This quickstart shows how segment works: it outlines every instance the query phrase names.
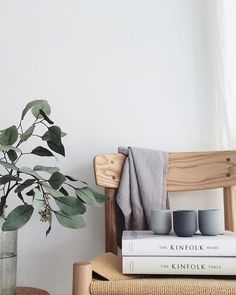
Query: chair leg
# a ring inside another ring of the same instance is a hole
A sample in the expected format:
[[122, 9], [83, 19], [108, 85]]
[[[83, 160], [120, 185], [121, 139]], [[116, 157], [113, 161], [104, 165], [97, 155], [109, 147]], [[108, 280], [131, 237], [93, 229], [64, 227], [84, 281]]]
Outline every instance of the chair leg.
[[86, 262], [77, 262], [73, 264], [73, 291], [72, 295], [89, 295], [90, 293], [90, 286], [92, 279], [92, 268], [90, 263]]
[[228, 230], [235, 232], [236, 232], [236, 186], [231, 186], [233, 187], [225, 187], [224, 190], [224, 203], [225, 221], [225, 229]]

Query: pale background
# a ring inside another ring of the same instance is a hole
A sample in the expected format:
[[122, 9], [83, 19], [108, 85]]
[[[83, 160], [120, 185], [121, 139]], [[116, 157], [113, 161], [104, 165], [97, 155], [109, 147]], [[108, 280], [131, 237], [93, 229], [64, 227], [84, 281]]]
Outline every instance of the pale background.
[[[93, 179], [92, 159], [95, 154], [106, 152], [115, 152], [119, 145], [141, 146], [168, 151], [190, 151], [215, 149], [214, 124], [211, 114], [211, 73], [208, 21], [208, 8], [205, 0], [116, 0], [39, 0], [0, 0], [0, 69], [1, 129], [18, 122], [23, 107], [31, 99], [48, 99], [52, 107], [52, 119], [68, 133], [65, 142], [67, 154], [66, 159], [60, 158], [60, 164], [64, 171], [87, 181], [95, 187]], [[77, 231], [61, 228], [55, 221], [51, 235], [45, 239], [45, 228], [38, 220], [37, 214], [19, 233], [18, 284], [45, 288], [52, 295], [71, 295], [72, 265], [74, 261], [87, 259], [104, 252], [104, 209], [100, 208], [89, 208], [86, 219], [88, 225], [85, 229]], [[179, 194], [173, 208], [186, 208], [216, 207], [221, 205], [219, 198], [215, 204], [212, 199], [214, 194], [202, 197], [198, 194], [188, 199]]]

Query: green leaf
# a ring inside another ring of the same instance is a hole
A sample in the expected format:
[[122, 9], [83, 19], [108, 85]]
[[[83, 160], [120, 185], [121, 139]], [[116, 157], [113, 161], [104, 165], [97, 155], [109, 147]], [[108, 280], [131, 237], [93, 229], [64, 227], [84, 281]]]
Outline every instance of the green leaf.
[[59, 154], [63, 156], [65, 156], [65, 149], [63, 145], [64, 144], [56, 144], [50, 141], [47, 141], [47, 145], [48, 145], [50, 149]]
[[47, 143], [50, 148], [51, 149], [57, 153], [62, 155], [65, 156], [65, 150], [63, 145], [61, 141], [62, 132], [61, 131], [60, 127], [56, 126], [52, 126], [48, 128], [48, 129], [42, 137], [43, 140], [46, 141], [47, 141]]
[[68, 134], [62, 131], [61, 132], [61, 137], [64, 137]]
[[109, 196], [108, 198], [106, 195], [98, 193], [94, 191], [92, 192], [94, 192], [94, 196], [97, 202], [97, 203], [101, 203], [105, 202], [109, 200]]
[[[38, 105], [39, 106], [42, 106], [42, 104], [47, 104], [49, 103], [45, 100], [36, 100], [29, 102], [24, 109], [22, 113], [21, 121], [22, 120], [23, 120], [27, 112], [34, 107]], [[43, 109], [40, 107], [39, 107], [39, 109]]]
[[44, 183], [42, 184], [44, 188], [47, 192], [48, 193], [54, 197], [57, 198], [64, 197], [63, 192], [62, 194], [59, 190], [55, 190], [46, 184]]
[[18, 157], [16, 152], [14, 150], [10, 150], [7, 152], [8, 158], [9, 156], [10, 161], [14, 162]]
[[[50, 233], [52, 228], [50, 223], [49, 226], [46, 232], [46, 237], [47, 237], [49, 233]], [[50, 217], [50, 219], [51, 219], [51, 218]]]
[[39, 111], [43, 118], [50, 124], [54, 124], [54, 122], [50, 120], [50, 119], [41, 108]]
[[56, 217], [57, 219], [62, 226], [75, 229], [79, 229], [85, 227], [86, 225], [84, 220], [82, 216], [80, 215], [78, 215], [68, 216], [63, 213], [64, 212], [58, 211], [56, 213], [55, 211]]
[[70, 181], [74, 182], [78, 182], [78, 181], [84, 185], [87, 186], [89, 185], [85, 182], [74, 178], [68, 175], [65, 175], [66, 178]]
[[26, 193], [27, 196], [34, 196], [34, 192], [32, 188], [31, 190]]
[[47, 130], [43, 136], [42, 135], [42, 140], [46, 141], [50, 141], [56, 143], [61, 143], [61, 135], [62, 133], [60, 127], [56, 126], [50, 126], [52, 127], [48, 127], [48, 132]]
[[36, 155], [44, 157], [44, 156], [51, 157], [49, 156], [54, 156], [52, 153], [52, 152], [45, 148], [40, 146], [37, 147], [31, 151], [31, 153]]
[[1, 131], [0, 136], [0, 145], [5, 146], [11, 145], [15, 143], [17, 141], [18, 137], [18, 131], [16, 126], [14, 125], [6, 129]]
[[13, 181], [17, 182], [22, 180], [22, 179], [16, 176], [10, 175], [5, 175], [1, 177], [0, 178], [0, 185], [3, 185], [9, 182]]
[[40, 210], [44, 207], [45, 203], [43, 192], [41, 191], [37, 188], [36, 188], [33, 190], [34, 192], [33, 204], [32, 205], [34, 209], [36, 209]]
[[24, 200], [23, 196], [20, 191], [19, 193], [18, 191], [17, 195], [20, 200], [25, 204], [27, 204]]
[[95, 199], [93, 191], [90, 188], [86, 187], [84, 188], [80, 188], [76, 189], [76, 194], [84, 203], [88, 204], [92, 204], [96, 203], [96, 199]]
[[29, 179], [25, 180], [22, 184], [18, 184], [18, 186], [15, 190], [16, 193], [21, 192], [27, 188], [34, 184], [35, 180], [36, 179]]
[[52, 188], [56, 189], [56, 190], [60, 188], [60, 187], [66, 180], [65, 176], [59, 172], [54, 172], [51, 177], [50, 177], [48, 181]]
[[55, 173], [53, 172], [58, 172], [60, 169], [57, 167], [53, 167], [45, 166], [37, 165], [32, 169], [35, 171], [40, 171], [47, 172], [51, 174]]
[[26, 167], [21, 167], [19, 170], [20, 173], [23, 173], [34, 176], [35, 177], [38, 179], [43, 180], [43, 178], [36, 172], [31, 169], [32, 168]]
[[40, 110], [41, 110], [48, 116], [50, 115], [51, 111], [51, 110], [50, 106], [46, 100], [42, 101], [44, 102], [38, 104], [34, 106], [33, 105], [32, 111], [31, 109], [33, 115], [37, 118], [43, 118], [42, 114], [40, 114]]
[[13, 164], [8, 163], [0, 160], [0, 165], [1, 165], [5, 168], [18, 171], [18, 168]]
[[86, 188], [78, 188], [76, 189], [76, 193], [77, 197], [83, 201], [84, 203], [89, 204], [93, 204], [97, 202], [98, 203], [102, 203], [110, 199], [106, 196], [107, 195], [101, 194], [88, 187], [84, 187]]
[[86, 207], [77, 199], [76, 198], [67, 196], [68, 197], [55, 198], [55, 200], [60, 210], [67, 215], [74, 215], [81, 214], [85, 213], [86, 209]]
[[16, 230], [20, 228], [28, 222], [32, 215], [34, 210], [32, 206], [30, 205], [21, 205], [17, 207], [14, 210], [10, 212], [6, 220], [3, 224], [2, 229], [4, 231], [11, 231]]
[[61, 187], [59, 190], [63, 195], [68, 196], [69, 195], [65, 188], [62, 186]]
[[22, 142], [26, 141], [30, 138], [34, 131], [35, 127], [35, 125], [32, 125], [32, 126], [28, 128], [25, 132], [20, 135], [20, 138]]
[[6, 151], [13, 150], [17, 152], [21, 153], [21, 150], [18, 148], [8, 145], [6, 146], [0, 146], [0, 151]]
[[66, 175], [65, 176], [66, 178], [71, 181], [74, 182], [79, 181], [77, 179], [70, 177], [72, 176]]
[[52, 216], [51, 214], [48, 218], [49, 227], [48, 228], [46, 232], [46, 236], [48, 236], [48, 235], [51, 231], [52, 226], [51, 228], [52, 222]]

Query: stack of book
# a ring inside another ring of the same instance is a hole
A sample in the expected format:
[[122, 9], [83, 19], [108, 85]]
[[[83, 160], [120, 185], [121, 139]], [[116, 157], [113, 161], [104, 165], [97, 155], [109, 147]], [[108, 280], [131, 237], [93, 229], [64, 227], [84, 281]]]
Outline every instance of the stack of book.
[[124, 231], [122, 238], [122, 248], [123, 274], [147, 274], [180, 275], [236, 275], [236, 234], [228, 232], [217, 236], [203, 236], [199, 234], [187, 238], [175, 236], [174, 234], [164, 235], [156, 235], [151, 231]]

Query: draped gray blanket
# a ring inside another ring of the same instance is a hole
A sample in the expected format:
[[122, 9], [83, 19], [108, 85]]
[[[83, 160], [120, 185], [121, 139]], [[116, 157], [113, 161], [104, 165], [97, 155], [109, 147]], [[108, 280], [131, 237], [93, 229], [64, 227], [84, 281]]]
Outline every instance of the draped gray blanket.
[[125, 218], [125, 229], [132, 230], [141, 230], [150, 228], [150, 220], [151, 210], [169, 208], [169, 204], [167, 196], [166, 185], [166, 180], [168, 161], [168, 153], [152, 150], [133, 147], [124, 148], [120, 146], [119, 152], [127, 155], [124, 166], [118, 193], [117, 196], [117, 202]]

